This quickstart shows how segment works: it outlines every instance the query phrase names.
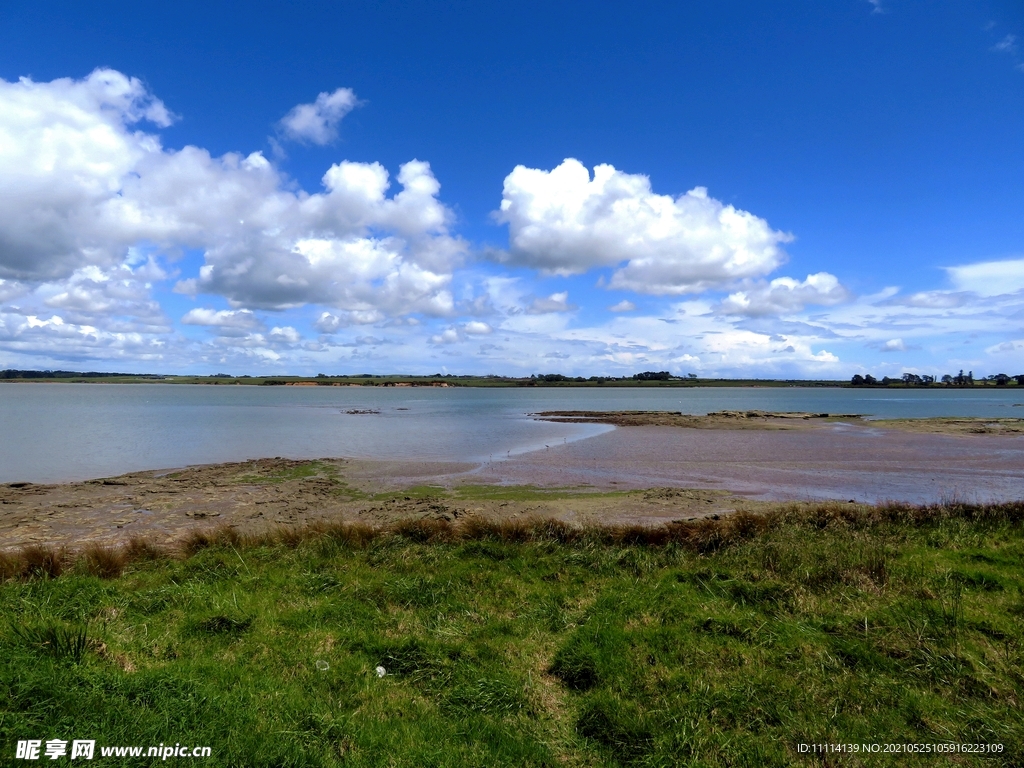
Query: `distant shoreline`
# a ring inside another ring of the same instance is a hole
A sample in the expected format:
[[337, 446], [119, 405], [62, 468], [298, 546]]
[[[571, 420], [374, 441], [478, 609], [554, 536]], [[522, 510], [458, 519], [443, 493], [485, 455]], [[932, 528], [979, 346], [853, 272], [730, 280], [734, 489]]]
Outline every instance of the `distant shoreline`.
[[964, 386], [939, 382], [925, 383], [910, 383], [891, 379], [885, 382], [854, 384], [849, 380], [807, 379], [746, 379], [685, 377], [649, 378], [592, 376], [588, 377], [573, 377], [550, 374], [532, 377], [486, 376], [439, 374], [428, 376], [396, 374], [361, 374], [302, 376], [275, 375], [259, 376], [217, 374], [208, 376], [56, 371], [26, 371], [0, 370], [0, 384], [35, 383], [182, 384], [230, 386], [424, 387], [455, 388], [741, 388], [838, 388], [864, 390], [890, 389], [940, 391], [960, 391], [976, 389], [1024, 390], [1024, 386], [1012, 378], [1000, 384], [996, 380], [977, 379]]

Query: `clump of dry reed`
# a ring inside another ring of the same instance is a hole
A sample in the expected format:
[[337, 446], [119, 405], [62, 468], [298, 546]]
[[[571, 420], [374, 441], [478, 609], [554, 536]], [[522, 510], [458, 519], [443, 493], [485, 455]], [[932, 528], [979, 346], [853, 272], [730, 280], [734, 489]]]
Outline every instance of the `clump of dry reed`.
[[17, 577], [22, 574], [24, 569], [23, 560], [20, 553], [16, 552], [0, 552], [0, 582], [6, 581]]
[[68, 554], [66, 549], [34, 544], [26, 547], [20, 552], [23, 565], [22, 576], [31, 577], [56, 578], [63, 572], [68, 562]]
[[116, 578], [121, 575], [129, 560], [127, 549], [120, 547], [105, 546], [98, 544], [90, 544], [80, 553], [79, 560], [87, 573], [103, 578]]
[[380, 534], [380, 529], [371, 525], [360, 522], [328, 521], [322, 520], [311, 522], [304, 530], [307, 538], [328, 540], [354, 548], [362, 548], [371, 543]]
[[243, 544], [243, 537], [236, 529], [228, 525], [224, 525], [209, 529], [203, 529], [191, 531], [179, 542], [177, 547], [184, 556], [188, 557], [208, 548], [220, 546], [228, 546], [237, 547]]
[[148, 540], [140, 537], [132, 537], [124, 547], [124, 551], [127, 558], [128, 562], [138, 562], [153, 561], [162, 559], [168, 555], [167, 550], [157, 546]]

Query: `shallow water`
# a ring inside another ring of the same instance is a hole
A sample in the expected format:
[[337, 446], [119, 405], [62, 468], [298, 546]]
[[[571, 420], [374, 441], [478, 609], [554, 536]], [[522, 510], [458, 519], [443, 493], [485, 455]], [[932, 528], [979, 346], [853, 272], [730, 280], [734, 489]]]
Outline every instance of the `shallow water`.
[[604, 425], [546, 423], [529, 418], [539, 410], [670, 410], [698, 414], [721, 410], [805, 411], [861, 414], [880, 417], [970, 416], [1024, 416], [1024, 391], [1013, 389], [903, 391], [812, 388], [554, 389], [198, 386], [163, 384], [58, 384], [22, 383], [0, 385], [0, 481], [56, 482], [114, 475], [131, 471], [277, 456], [294, 458], [339, 457], [485, 462], [590, 437], [612, 429]]

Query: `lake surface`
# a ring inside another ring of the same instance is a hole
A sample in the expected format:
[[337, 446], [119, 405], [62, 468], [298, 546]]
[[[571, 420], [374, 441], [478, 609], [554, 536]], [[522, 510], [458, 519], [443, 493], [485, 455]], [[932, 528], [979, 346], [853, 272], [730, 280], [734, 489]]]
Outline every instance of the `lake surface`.
[[432, 388], [214, 386], [158, 384], [62, 384], [20, 383], [0, 385], [0, 481], [55, 482], [109, 476], [132, 471], [278, 456], [293, 458], [339, 457], [483, 462], [591, 437], [613, 429], [605, 425], [546, 423], [529, 417], [540, 410], [670, 410], [699, 415], [720, 410], [804, 411], [860, 414], [881, 418], [947, 416], [1024, 417], [1024, 389], [1000, 389], [903, 391], [814, 388], [585, 388]]

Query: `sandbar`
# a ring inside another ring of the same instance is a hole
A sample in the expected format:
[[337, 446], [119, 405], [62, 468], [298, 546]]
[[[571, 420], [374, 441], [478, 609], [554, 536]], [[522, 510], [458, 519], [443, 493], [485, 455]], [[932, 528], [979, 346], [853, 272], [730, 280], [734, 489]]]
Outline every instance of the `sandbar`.
[[565, 423], [602, 423], [625, 427], [648, 426], [667, 426], [694, 429], [727, 429], [786, 430], [814, 428], [831, 423], [847, 423], [884, 429], [952, 435], [984, 434], [989, 435], [1024, 435], [1024, 418], [946, 417], [889, 419], [870, 419], [858, 414], [842, 414], [807, 412], [772, 412], [757, 410], [713, 412], [705, 415], [693, 415], [680, 412], [656, 411], [569, 411], [544, 411], [533, 415], [541, 420]]

